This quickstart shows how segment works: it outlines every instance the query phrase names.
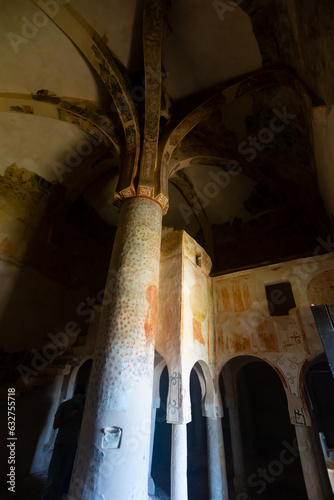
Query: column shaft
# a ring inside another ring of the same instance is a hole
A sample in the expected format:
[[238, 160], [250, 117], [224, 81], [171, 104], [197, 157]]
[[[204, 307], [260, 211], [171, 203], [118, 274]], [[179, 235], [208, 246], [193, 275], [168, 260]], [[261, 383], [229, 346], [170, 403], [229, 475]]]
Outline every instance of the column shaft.
[[[120, 217], [107, 280], [95, 354], [76, 459], [70, 489], [70, 500], [96, 500], [101, 498], [123, 500], [147, 500], [151, 420], [155, 328], [159, 270], [162, 213], [159, 205], [147, 198], [133, 198], [123, 203], [120, 212]], [[120, 448], [112, 448], [111, 435], [102, 431], [111, 427], [121, 428]]]
[[155, 430], [156, 416], [157, 407], [154, 404], [154, 399], [153, 401], [151, 415], [151, 425], [150, 446], [149, 471], [148, 478], [148, 492], [151, 496], [155, 494], [155, 484], [152, 475], [152, 461], [153, 457], [154, 439]]
[[187, 474], [187, 429], [186, 424], [172, 424], [172, 442], [171, 465], [171, 500], [188, 500]]
[[312, 434], [311, 428], [307, 426], [295, 426], [296, 434], [300, 456], [304, 477], [308, 498], [308, 500], [325, 500], [326, 498], [323, 491], [321, 478], [317, 463], [317, 455], [313, 445]]
[[228, 500], [228, 489], [226, 471], [226, 464], [224, 444], [221, 421], [221, 419], [217, 419], [207, 418], [207, 428], [208, 450], [208, 460], [209, 482], [210, 500]]

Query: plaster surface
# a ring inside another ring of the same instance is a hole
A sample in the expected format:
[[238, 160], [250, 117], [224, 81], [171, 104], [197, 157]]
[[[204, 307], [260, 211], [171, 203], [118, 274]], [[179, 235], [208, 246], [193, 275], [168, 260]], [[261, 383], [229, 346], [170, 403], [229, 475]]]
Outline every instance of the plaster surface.
[[[135, 498], [139, 500], [147, 500], [151, 420], [151, 404], [153, 381], [154, 341], [158, 287], [161, 222], [161, 208], [154, 202], [144, 198], [133, 198], [126, 202], [121, 209], [119, 225], [110, 266], [99, 328], [94, 364], [92, 371], [82, 427], [82, 432], [72, 480], [70, 494], [81, 500], [94, 500], [102, 495], [128, 500]], [[106, 449], [103, 445], [103, 430], [114, 426], [122, 428], [122, 436], [119, 449]], [[134, 471], [130, 482], [127, 477], [129, 470]]]

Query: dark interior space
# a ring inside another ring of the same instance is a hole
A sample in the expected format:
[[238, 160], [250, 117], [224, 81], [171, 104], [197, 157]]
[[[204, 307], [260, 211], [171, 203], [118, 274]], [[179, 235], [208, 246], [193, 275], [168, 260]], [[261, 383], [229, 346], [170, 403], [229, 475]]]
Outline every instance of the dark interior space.
[[[251, 431], [246, 412], [240, 411], [240, 418], [245, 449], [245, 466], [248, 479], [249, 493], [253, 499], [259, 498], [266, 500], [307, 500], [306, 493], [300, 459], [296, 458], [290, 465], [278, 465], [280, 453], [288, 444], [292, 447], [296, 438], [294, 426], [290, 422], [286, 396], [280, 380], [275, 371], [268, 364], [261, 362], [254, 362], [248, 364], [241, 369], [238, 379], [239, 393], [241, 397], [247, 395], [251, 403], [249, 407], [251, 412], [253, 427]], [[259, 467], [268, 471], [268, 480], [259, 477]], [[256, 443], [256, 449], [253, 448], [253, 443]], [[248, 437], [252, 434], [252, 440]], [[244, 439], [247, 434], [248, 439]]]
[[[279, 377], [269, 365], [261, 361], [252, 361], [241, 368], [237, 376], [237, 389], [239, 401], [239, 412], [245, 471], [245, 479], [247, 483], [247, 495], [253, 500], [258, 498], [264, 500], [307, 500], [307, 496], [304, 483], [303, 474], [299, 457], [291, 459], [291, 463], [284, 465], [280, 460], [280, 455], [283, 449], [291, 450], [296, 444], [296, 436], [294, 427], [290, 422], [286, 396]], [[238, 495], [235, 491], [233, 483], [233, 471], [230, 467], [233, 463], [232, 446], [228, 423], [228, 411], [225, 407], [225, 414], [223, 426], [230, 498], [238, 500]], [[223, 402], [225, 399], [224, 384], [221, 376], [220, 383]]]
[[93, 361], [92, 359], [89, 359], [83, 363], [79, 369], [77, 375], [75, 386], [74, 395], [76, 391], [77, 386], [78, 387], [84, 387], [87, 392], [88, 387], [89, 379]]
[[[334, 0], [0, 0], [0, 58], [3, 70], [0, 78], [0, 356], [0, 500], [40, 500], [50, 461], [51, 500], [65, 500], [60, 475], [73, 480], [67, 500], [148, 500], [228, 500], [334, 500], [328, 479], [334, 480]], [[317, 321], [317, 308], [326, 309], [330, 323], [323, 333]], [[58, 408], [81, 388], [86, 388], [87, 400], [84, 413], [80, 396]], [[60, 458], [58, 444], [69, 447], [71, 461]]]
[[161, 491], [161, 493], [170, 496], [170, 475], [171, 453], [171, 424], [166, 423], [166, 414], [168, 390], [168, 384], [169, 380], [167, 367], [165, 367], [161, 375], [160, 382], [160, 408], [157, 409], [156, 418], [154, 442], [152, 465], [152, 475], [156, 488], [156, 493]]
[[334, 449], [334, 428], [333, 424], [334, 420], [334, 380], [328, 362], [324, 357], [322, 357], [310, 367], [306, 377], [306, 385], [308, 394], [312, 408], [318, 431], [324, 434], [328, 449]]
[[190, 388], [191, 406], [192, 420], [187, 425], [188, 461], [188, 490], [189, 500], [209, 500], [208, 470], [207, 445], [206, 419], [202, 414], [201, 402], [202, 398], [201, 389], [198, 377], [196, 372], [193, 368], [190, 378]]
[[[190, 384], [190, 389], [192, 420], [187, 426], [188, 462], [188, 500], [209, 500], [208, 472], [207, 451], [206, 420], [202, 414], [201, 401], [202, 397], [201, 393], [201, 389], [198, 377], [194, 369], [191, 371]], [[156, 495], [160, 498], [168, 498], [170, 495], [170, 478], [172, 426], [166, 422], [166, 410], [168, 390], [168, 372], [166, 367], [163, 371], [160, 380], [160, 395], [161, 401], [160, 408], [157, 409], [154, 442], [152, 468], [152, 476], [154, 480], [156, 488]]]
[[228, 486], [229, 497], [232, 499], [235, 495], [233, 482], [234, 472], [233, 468], [232, 451], [231, 440], [230, 425], [228, 408], [226, 407], [225, 398], [225, 387], [223, 378], [222, 373], [220, 373], [219, 380], [219, 388], [221, 396], [224, 414], [224, 416], [221, 420], [223, 432], [224, 445], [226, 461], [226, 470]]

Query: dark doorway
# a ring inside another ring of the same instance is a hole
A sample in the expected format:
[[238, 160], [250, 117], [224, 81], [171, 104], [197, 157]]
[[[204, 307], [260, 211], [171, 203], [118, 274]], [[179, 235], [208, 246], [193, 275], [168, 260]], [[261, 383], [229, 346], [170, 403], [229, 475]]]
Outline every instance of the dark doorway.
[[234, 497], [234, 490], [233, 481], [234, 475], [232, 453], [231, 440], [230, 425], [228, 408], [226, 407], [225, 398], [225, 387], [223, 378], [222, 373], [220, 373], [219, 380], [219, 387], [222, 401], [224, 416], [221, 420], [223, 432], [224, 447], [225, 451], [226, 465], [226, 470], [228, 486], [229, 499], [232, 500]]
[[156, 495], [160, 498], [165, 496], [170, 496], [170, 477], [171, 455], [171, 424], [166, 423], [166, 415], [167, 401], [169, 382], [168, 370], [165, 366], [160, 378], [160, 408], [157, 409], [156, 416], [155, 430], [153, 451], [152, 468], [152, 475], [156, 488]]
[[[286, 395], [281, 380], [273, 368], [263, 361], [252, 360], [239, 369], [237, 377], [237, 390], [239, 402], [239, 412], [245, 471], [245, 477], [249, 499], [274, 500], [307, 500], [307, 496], [300, 459], [298, 456], [293, 455], [292, 450], [298, 450], [294, 425], [290, 421]], [[232, 455], [227, 445], [226, 450], [226, 462], [233, 462]], [[280, 458], [283, 451], [284, 457], [289, 457], [289, 464], [283, 464]], [[239, 498], [234, 493], [231, 498]], [[233, 484], [229, 487], [233, 490]]]
[[196, 372], [193, 368], [190, 378], [190, 393], [191, 403], [192, 421], [187, 424], [188, 461], [188, 496], [189, 500], [209, 500], [208, 470], [207, 447], [207, 442], [206, 419], [202, 414], [202, 409], [201, 405], [202, 397], [200, 383]]
[[73, 395], [76, 391], [77, 386], [78, 387], [85, 387], [87, 392], [90, 375], [93, 361], [91, 360], [93, 359], [88, 359], [81, 365], [79, 369], [77, 374], [75, 386]]
[[334, 449], [334, 379], [327, 360], [324, 358], [313, 364], [308, 371], [306, 378], [307, 391], [310, 399], [313, 412], [317, 424], [318, 430], [324, 434], [328, 448]]

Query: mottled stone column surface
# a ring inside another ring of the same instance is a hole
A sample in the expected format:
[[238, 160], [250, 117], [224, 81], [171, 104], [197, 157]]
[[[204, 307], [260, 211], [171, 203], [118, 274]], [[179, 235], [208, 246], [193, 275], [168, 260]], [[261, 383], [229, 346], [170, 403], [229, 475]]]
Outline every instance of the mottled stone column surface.
[[123, 203], [109, 270], [96, 348], [76, 461], [71, 483], [69, 500], [147, 500], [151, 415], [155, 331], [159, 270], [162, 214], [160, 206], [147, 198], [133, 198]]

